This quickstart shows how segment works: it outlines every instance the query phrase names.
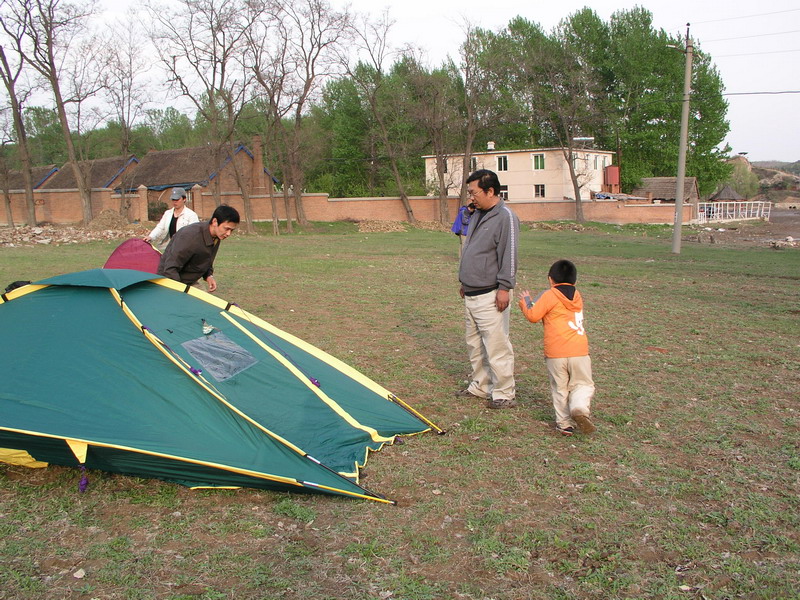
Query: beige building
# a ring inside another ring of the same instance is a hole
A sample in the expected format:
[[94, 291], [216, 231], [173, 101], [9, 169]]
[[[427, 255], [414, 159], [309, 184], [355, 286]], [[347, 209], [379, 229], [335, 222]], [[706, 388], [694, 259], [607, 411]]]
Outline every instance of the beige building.
[[[545, 148], [499, 151], [493, 149], [494, 144], [490, 142], [488, 151], [472, 153], [470, 172], [484, 168], [497, 172], [501, 185], [501, 195], [509, 202], [574, 200], [574, 190], [562, 148]], [[581, 188], [581, 198], [588, 201], [593, 193], [603, 191], [605, 168], [611, 165], [614, 153], [610, 151], [590, 149], [576, 149], [575, 168]], [[456, 195], [460, 193], [461, 184], [465, 177], [462, 172], [463, 159], [462, 155], [448, 155], [446, 162], [445, 182], [448, 188], [448, 194]], [[438, 195], [438, 181], [435, 156], [424, 156], [427, 186], [431, 194]]]

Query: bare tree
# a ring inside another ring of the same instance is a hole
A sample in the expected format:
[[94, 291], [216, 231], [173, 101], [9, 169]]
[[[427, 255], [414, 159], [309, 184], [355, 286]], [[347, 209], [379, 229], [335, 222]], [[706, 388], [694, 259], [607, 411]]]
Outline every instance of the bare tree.
[[[380, 19], [373, 21], [366, 17], [362, 18], [356, 30], [356, 46], [360, 61], [355, 66], [348, 66], [348, 74], [357, 85], [368, 103], [378, 129], [378, 133], [384, 147], [397, 188], [409, 222], [415, 223], [416, 221], [400, 172], [398, 161], [399, 157], [395, 144], [390, 135], [390, 130], [386, 117], [386, 111], [382, 103], [383, 90], [385, 82], [384, 65], [393, 53], [388, 46], [388, 33], [393, 23], [389, 18], [388, 13], [384, 12]], [[348, 57], [344, 57], [349, 65]]]
[[14, 225], [11, 194], [10, 193], [10, 171], [9, 162], [7, 158], [7, 147], [14, 143], [14, 136], [12, 132], [14, 128], [13, 121], [11, 114], [11, 107], [0, 110], [0, 188], [3, 194], [3, 201], [6, 217], [6, 224], [11, 227]]
[[120, 149], [123, 156], [130, 153], [132, 127], [143, 114], [148, 103], [143, 77], [149, 69], [149, 61], [141, 49], [140, 41], [142, 33], [134, 12], [130, 11], [124, 21], [117, 21], [113, 26], [109, 37], [105, 42], [105, 50], [108, 55], [108, 61], [106, 93], [115, 117], [121, 129]]
[[[209, 129], [208, 138], [215, 171], [219, 173], [228, 156], [236, 126], [245, 106], [253, 80], [250, 70], [243, 62], [249, 28], [260, 16], [266, 6], [260, 1], [243, 2], [236, 0], [179, 0], [174, 11], [155, 4], [148, 5], [148, 9], [156, 25], [152, 36], [170, 83], [182, 96], [189, 99]], [[242, 189], [246, 231], [253, 231], [252, 211], [247, 191]], [[221, 204], [220, 177], [212, 179], [212, 188], [216, 205]]]
[[448, 157], [456, 144], [456, 136], [461, 124], [459, 91], [460, 81], [454, 64], [450, 61], [438, 69], [428, 71], [418, 61], [407, 58], [405, 62], [408, 70], [408, 83], [411, 89], [410, 102], [414, 115], [422, 130], [426, 132], [435, 157], [436, 185], [439, 201], [438, 219], [443, 223], [450, 223], [448, 195], [452, 184], [448, 171]]
[[[120, 128], [120, 150], [123, 157], [130, 154], [132, 128], [137, 120], [143, 116], [148, 102], [142, 77], [149, 69], [149, 63], [145, 54], [141, 52], [140, 41], [142, 33], [133, 11], [129, 11], [125, 20], [116, 22], [104, 44], [108, 62], [105, 92], [114, 116]], [[127, 195], [127, 183], [123, 182], [120, 192], [119, 213], [127, 218], [130, 201]]]
[[[4, 15], [0, 15], [0, 23], [5, 34], [9, 51], [8, 56], [4, 45], [0, 45], [0, 76], [7, 92], [16, 140], [16, 148], [21, 168], [25, 190], [25, 204], [27, 212], [27, 221], [29, 225], [36, 225], [36, 220], [31, 169], [32, 165], [28, 145], [27, 133], [23, 116], [24, 105], [30, 93], [30, 88], [23, 89], [20, 85], [24, 67], [23, 50], [24, 30], [27, 25], [26, 21], [8, 20]], [[7, 223], [13, 226], [13, 220], [11, 211], [10, 198], [6, 189]], [[3, 10], [7, 9], [7, 0], [4, 0], [0, 6]]]
[[328, 78], [339, 73], [341, 66], [340, 56], [350, 31], [350, 14], [346, 11], [334, 11], [326, 0], [300, 0], [296, 2], [275, 2], [268, 7], [262, 27], [276, 38], [268, 40], [260, 33], [251, 37], [251, 58], [258, 82], [272, 113], [270, 127], [283, 147], [284, 163], [285, 195], [291, 185], [298, 223], [307, 224], [302, 202], [302, 195], [305, 183], [304, 163], [308, 153], [303, 134], [303, 121], [308, 105], [320, 91], [323, 84]]
[[535, 69], [539, 75], [539, 84], [533, 94], [535, 111], [557, 140], [567, 165], [574, 192], [576, 222], [581, 223], [585, 222], [581, 192], [588, 180], [588, 167], [585, 153], [581, 153], [577, 140], [596, 124], [598, 119], [595, 87], [596, 83], [587, 64], [581, 60], [578, 48], [571, 45], [561, 32], [556, 31], [548, 43], [541, 47], [537, 57], [538, 65]]
[[[285, 165], [283, 172], [289, 172], [287, 153], [289, 137], [284, 126], [284, 120], [290, 113], [293, 107], [289, 86], [291, 74], [296, 68], [290, 56], [289, 47], [286, 41], [290, 35], [279, 17], [279, 11], [274, 8], [265, 12], [261, 20], [255, 23], [249, 32], [247, 53], [259, 90], [259, 96], [265, 107], [266, 139], [264, 145], [277, 164]], [[269, 186], [272, 211], [273, 235], [279, 235], [279, 221], [273, 183], [270, 176]], [[283, 198], [288, 232], [293, 233], [291, 205], [288, 194], [288, 187], [283, 185]]]
[[[9, 20], [23, 25], [24, 41], [22, 51], [24, 60], [36, 70], [51, 91], [67, 148], [68, 158], [75, 177], [83, 209], [83, 221], [86, 226], [92, 220], [91, 189], [87, 183], [88, 177], [78, 155], [68, 112], [68, 103], [73, 106], [72, 111], [79, 124], [83, 116], [84, 102], [94, 97], [101, 87], [97, 78], [99, 69], [89, 62], [97, 56], [95, 44], [89, 39], [82, 37], [86, 30], [87, 19], [95, 13], [96, 1], [92, 0], [71, 3], [60, 0], [8, 0], [7, 5], [10, 9]], [[70, 87], [65, 94], [62, 80]], [[64, 73], [68, 66], [70, 73], [68, 77]]]
[[485, 63], [487, 41], [485, 33], [468, 23], [464, 23], [465, 40], [459, 48], [460, 68], [463, 80], [463, 150], [462, 177], [460, 189], [460, 205], [467, 205], [467, 191], [466, 176], [470, 173], [474, 143], [478, 132], [482, 128], [487, 127], [492, 115], [497, 109], [496, 96], [488, 91], [492, 89], [488, 70]]

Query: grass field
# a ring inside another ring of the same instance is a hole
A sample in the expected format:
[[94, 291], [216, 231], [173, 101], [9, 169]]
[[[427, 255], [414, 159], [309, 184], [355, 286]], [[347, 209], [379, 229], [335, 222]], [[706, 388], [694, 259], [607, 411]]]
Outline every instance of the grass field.
[[[169, 483], [93, 473], [88, 492], [78, 494], [78, 472], [57, 466], [38, 471], [0, 465], [0, 599], [308, 599], [385, 600], [462, 599], [479, 600], [652, 598], [665, 599], [800, 599], [800, 251], [684, 244], [681, 255], [672, 255], [669, 228], [597, 226], [584, 232], [522, 229], [518, 288], [544, 289], [548, 265], [562, 257], [577, 263], [597, 387], [594, 409], [597, 434], [565, 438], [555, 433], [541, 346], [541, 326], [527, 323], [516, 308], [512, 315], [519, 407], [497, 412], [452, 396], [467, 376], [461, 302], [457, 293], [457, 240], [450, 234], [414, 229], [404, 233], [359, 234], [351, 224], [318, 225], [293, 236], [237, 236], [224, 243], [217, 261], [218, 295], [343, 359], [397, 394], [449, 432], [446, 436], [421, 435], [371, 457], [363, 484], [399, 502], [397, 506], [325, 496], [279, 494], [261, 491], [192, 491]], [[0, 285], [101, 266], [116, 243], [0, 249]], [[13, 386], [13, 373], [4, 368], [2, 386]]]

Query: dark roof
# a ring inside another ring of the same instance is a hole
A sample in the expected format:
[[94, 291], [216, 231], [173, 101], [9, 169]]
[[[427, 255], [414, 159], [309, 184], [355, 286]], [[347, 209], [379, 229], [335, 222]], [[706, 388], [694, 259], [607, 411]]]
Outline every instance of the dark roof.
[[[158, 151], [152, 150], [145, 155], [134, 170], [125, 179], [126, 189], [132, 191], [143, 185], [152, 190], [161, 190], [173, 187], [182, 187], [189, 190], [195, 185], [206, 187], [213, 180], [217, 173], [214, 168], [213, 151], [211, 146], [200, 146], [196, 147]], [[234, 145], [233, 156], [242, 151], [253, 160], [253, 153], [243, 144]], [[271, 177], [275, 183], [280, 183], [265, 167], [264, 172]], [[227, 165], [230, 159], [226, 158], [223, 162], [223, 168]]]
[[[631, 191], [631, 195], [644, 197], [648, 193], [652, 193], [653, 199], [670, 200], [674, 202], [677, 182], [677, 177], [650, 177], [648, 178], [643, 178], [641, 186]], [[697, 201], [699, 197], [697, 182], [695, 177], [685, 177], [684, 182], [684, 200]]]
[[[9, 190], [20, 190], [25, 188], [23, 175], [21, 170], [9, 171], [7, 180], [4, 175], [0, 172], [0, 187]], [[31, 172], [33, 185], [33, 189], [37, 189], [40, 186], [52, 175], [58, 171], [56, 165], [46, 165], [48, 166], [32, 167]]]
[[[207, 186], [216, 174], [211, 146], [200, 146], [196, 147], [159, 151], [151, 150], [145, 155], [137, 167], [126, 180], [127, 187], [132, 190], [142, 185], [154, 190], [159, 190], [171, 187], [183, 187], [189, 189], [195, 185]], [[243, 150], [252, 158], [252, 154], [243, 145], [239, 145], [234, 149], [233, 155]], [[226, 157], [223, 167], [229, 162]]]
[[715, 201], [740, 201], [745, 199], [740, 195], [728, 185], [726, 185], [709, 199]]
[[[139, 160], [132, 155], [85, 161], [82, 165], [89, 170], [89, 184], [91, 188], [109, 188], [131, 164], [135, 164]], [[77, 184], [71, 163], [67, 163], [41, 187], [45, 189], [77, 189]]]

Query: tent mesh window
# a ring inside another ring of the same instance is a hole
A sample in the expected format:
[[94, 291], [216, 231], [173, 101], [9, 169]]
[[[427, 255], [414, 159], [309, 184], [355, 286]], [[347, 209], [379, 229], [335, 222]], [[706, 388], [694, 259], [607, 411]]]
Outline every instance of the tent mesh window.
[[221, 332], [217, 332], [182, 343], [182, 345], [202, 367], [204, 371], [211, 374], [217, 381], [221, 382], [231, 378], [258, 362], [252, 354], [231, 340]]

